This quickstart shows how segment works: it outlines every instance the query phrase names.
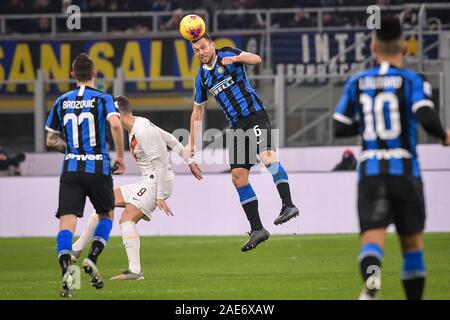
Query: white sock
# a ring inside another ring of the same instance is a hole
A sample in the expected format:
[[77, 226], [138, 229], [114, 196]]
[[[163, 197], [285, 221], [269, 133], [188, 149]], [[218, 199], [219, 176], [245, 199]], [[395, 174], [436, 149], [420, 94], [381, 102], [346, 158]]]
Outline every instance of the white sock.
[[98, 224], [99, 220], [98, 214], [94, 212], [89, 219], [87, 224], [83, 230], [82, 233], [75, 243], [72, 246], [72, 250], [77, 251], [82, 250], [89, 244], [90, 244], [93, 238], [95, 230]]
[[123, 244], [128, 258], [129, 270], [135, 273], [141, 273], [140, 256], [140, 239], [137, 230], [135, 222], [131, 221], [126, 221], [120, 225], [122, 236]]

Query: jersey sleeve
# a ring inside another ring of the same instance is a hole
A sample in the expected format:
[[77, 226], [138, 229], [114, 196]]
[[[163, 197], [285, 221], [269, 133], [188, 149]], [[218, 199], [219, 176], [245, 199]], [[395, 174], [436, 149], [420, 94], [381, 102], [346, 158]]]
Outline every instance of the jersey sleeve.
[[333, 119], [339, 122], [347, 125], [351, 125], [354, 123], [354, 119], [356, 114], [356, 105], [354, 97], [356, 89], [355, 87], [356, 83], [353, 79], [349, 79], [344, 88], [344, 91], [341, 97], [339, 102], [336, 107], [335, 112], [333, 116]]
[[120, 117], [120, 115], [118, 111], [118, 106], [117, 102], [113, 96], [108, 94], [107, 94], [102, 98], [104, 99], [105, 107], [105, 108], [107, 112], [107, 119], [109, 119], [109, 117], [115, 115]]
[[194, 102], [196, 105], [200, 105], [204, 104], [207, 100], [207, 91], [205, 87], [202, 83], [201, 70], [197, 74], [195, 82], [194, 95]]
[[221, 55], [225, 57], [239, 56], [241, 54], [245, 52], [245, 51], [242, 50], [237, 48], [229, 47], [224, 47], [220, 49], [220, 50], [222, 54]]
[[416, 119], [419, 121], [427, 133], [435, 137], [440, 139], [441, 141], [445, 141], [447, 134], [440, 121], [438, 113], [432, 108], [419, 108], [415, 114]]
[[414, 114], [421, 108], [425, 107], [434, 108], [434, 104], [432, 100], [431, 101], [432, 95], [432, 89], [431, 84], [427, 81], [425, 77], [417, 74], [416, 73], [412, 80], [412, 86], [411, 90], [412, 100], [411, 99], [412, 105], [412, 110]]
[[176, 153], [181, 157], [183, 157], [183, 150], [184, 148], [182, 144], [177, 140], [175, 136], [168, 132], [158, 127], [157, 128], [158, 130], [166, 144], [172, 151]]
[[62, 125], [61, 121], [59, 117], [58, 110], [60, 102], [59, 98], [53, 106], [50, 113], [49, 114], [46, 123], [45, 129], [50, 132], [58, 134], [61, 134], [62, 130]]

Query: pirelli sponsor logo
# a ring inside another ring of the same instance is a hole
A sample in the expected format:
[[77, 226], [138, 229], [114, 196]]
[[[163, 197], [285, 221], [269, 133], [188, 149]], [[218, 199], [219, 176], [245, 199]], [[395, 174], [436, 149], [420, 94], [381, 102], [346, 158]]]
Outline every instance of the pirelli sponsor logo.
[[214, 96], [216, 96], [221, 92], [235, 83], [231, 76], [230, 76], [221, 81], [210, 89], [209, 88], [210, 93]]

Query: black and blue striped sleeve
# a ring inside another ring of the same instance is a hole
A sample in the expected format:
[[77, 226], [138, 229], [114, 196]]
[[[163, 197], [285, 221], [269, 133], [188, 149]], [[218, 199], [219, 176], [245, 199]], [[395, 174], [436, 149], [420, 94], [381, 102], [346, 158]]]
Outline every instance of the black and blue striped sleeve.
[[334, 133], [335, 137], [347, 137], [357, 135], [359, 132], [359, 123], [355, 121], [356, 111], [356, 105], [354, 97], [356, 94], [356, 82], [352, 77], [346, 84], [342, 95], [333, 115]]
[[423, 75], [415, 74], [411, 79], [412, 84], [411, 88], [412, 92], [411, 91], [412, 110], [414, 114], [420, 109], [424, 107], [434, 108], [434, 104], [432, 100], [431, 101], [432, 95], [432, 89], [431, 85]]
[[435, 109], [433, 101], [431, 100], [432, 96], [432, 89], [431, 85], [423, 75], [418, 74], [414, 74], [411, 80], [412, 81], [411, 92], [409, 93], [411, 96], [411, 105], [412, 111], [419, 122], [427, 133], [443, 141], [446, 137], [446, 133], [440, 121], [438, 113]]
[[356, 89], [356, 83], [352, 78], [345, 84], [344, 91], [335, 109], [335, 113], [333, 115], [333, 119], [337, 121], [347, 125], [351, 125], [354, 123], [354, 119], [356, 112], [354, 97]]
[[109, 117], [114, 115], [120, 117], [120, 115], [118, 111], [118, 107], [117, 103], [112, 95], [106, 94], [103, 100], [105, 104], [105, 108], [107, 113], [107, 119], [109, 119]]
[[48, 116], [45, 127], [46, 131], [58, 134], [61, 134], [62, 130], [62, 125], [61, 120], [59, 116], [60, 105], [60, 101], [61, 100], [57, 99], [52, 108]]
[[356, 105], [354, 96], [356, 95], [356, 82], [353, 77], [347, 81], [347, 82], [344, 88], [344, 91], [333, 115], [334, 133], [335, 137], [350, 137], [359, 134], [359, 123], [355, 121], [356, 111]]
[[237, 48], [229, 47], [224, 47], [220, 49], [221, 56], [223, 57], [234, 56], [238, 56], [245, 51], [242, 50]]
[[194, 94], [194, 101], [195, 105], [202, 105], [206, 102], [208, 98], [207, 95], [207, 91], [205, 87], [202, 83], [202, 78], [201, 74], [202, 70], [199, 70], [196, 77], [195, 81]]

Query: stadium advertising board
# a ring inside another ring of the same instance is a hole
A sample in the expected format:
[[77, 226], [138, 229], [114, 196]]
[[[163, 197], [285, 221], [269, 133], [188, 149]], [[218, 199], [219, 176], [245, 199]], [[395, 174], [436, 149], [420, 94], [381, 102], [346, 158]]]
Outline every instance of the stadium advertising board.
[[[305, 81], [295, 76], [319, 76], [327, 74], [334, 74], [343, 75], [364, 69], [365, 63], [371, 55], [369, 46], [371, 38], [364, 39], [367, 34], [367, 30], [349, 31], [342, 32], [336, 31], [319, 33], [313, 32], [274, 33], [271, 40], [273, 49], [272, 55], [273, 59], [273, 71], [281, 70], [287, 77], [288, 83]], [[419, 54], [420, 46], [418, 38], [416, 34], [410, 34], [405, 37], [407, 42], [408, 56], [416, 56]], [[430, 44], [437, 40], [438, 35], [425, 35], [424, 40], [425, 49]], [[426, 57], [431, 58], [437, 58], [438, 54], [438, 47], [426, 52]], [[307, 82], [325, 81], [325, 78], [316, 77]], [[332, 58], [339, 55], [337, 59], [333, 60]]]
[[[111, 79], [116, 76], [116, 68], [122, 68], [127, 79], [136, 78], [170, 76], [192, 77], [196, 75], [199, 65], [199, 60], [194, 56], [189, 42], [178, 37], [160, 39], [150, 38], [99, 40], [59, 40], [49, 41], [45, 40], [27, 41], [0, 41], [0, 80], [36, 80], [36, 69], [43, 69], [47, 79], [65, 80], [69, 78], [70, 67], [75, 56], [82, 52], [88, 53], [94, 60], [99, 72], [99, 77]], [[152, 82], [127, 83], [127, 92], [142, 93], [153, 91], [170, 91], [193, 90], [193, 81], [156, 81]], [[216, 39], [217, 47], [231, 46], [251, 51], [259, 51], [260, 35], [245, 36], [224, 36]], [[0, 92], [4, 94], [33, 94], [33, 84], [24, 85], [8, 84], [0, 88]], [[70, 83], [58, 83], [49, 87], [49, 94], [59, 94], [69, 90]], [[107, 89], [111, 87], [112, 83], [106, 83]]]
[[[46, 77], [52, 79], [67, 79], [69, 75], [70, 65], [74, 57], [81, 52], [86, 52], [94, 58], [101, 78], [114, 78], [118, 67], [123, 68], [126, 78], [133, 78], [171, 76], [194, 77], [200, 62], [193, 56], [189, 42], [177, 37], [160, 39], [140, 38], [134, 39], [90, 40], [86, 41], [74, 40], [59, 40], [49, 41], [43, 40], [29, 41], [11, 40], [0, 41], [0, 80], [35, 80], [36, 70], [40, 68], [46, 73]], [[280, 69], [287, 77], [288, 83], [304, 81], [294, 76], [337, 74], [347, 74], [363, 68], [365, 62], [370, 56], [369, 39], [363, 40], [367, 30], [340, 32], [336, 31], [319, 33], [315, 32], [287, 32], [271, 34], [273, 73]], [[175, 91], [192, 90], [192, 81], [156, 81], [150, 82], [127, 83], [127, 92], [142, 93], [157, 91]], [[247, 35], [243, 36], [224, 36], [216, 39], [217, 47], [232, 46], [253, 52], [264, 53], [260, 35]], [[4, 94], [33, 94], [33, 84], [26, 85], [11, 84], [0, 87], [0, 92]], [[406, 35], [409, 56], [417, 56], [420, 50], [417, 35]], [[54, 95], [67, 91], [70, 86], [67, 82], [49, 86], [49, 93]], [[437, 40], [437, 35], [424, 35], [425, 47]], [[438, 47], [424, 53], [429, 58], [436, 58], [438, 54]], [[333, 57], [347, 50], [334, 63], [330, 63]], [[326, 81], [319, 77], [313, 81]], [[257, 72], [257, 69], [251, 69], [249, 73]], [[107, 83], [107, 89], [111, 87], [112, 83]]]

